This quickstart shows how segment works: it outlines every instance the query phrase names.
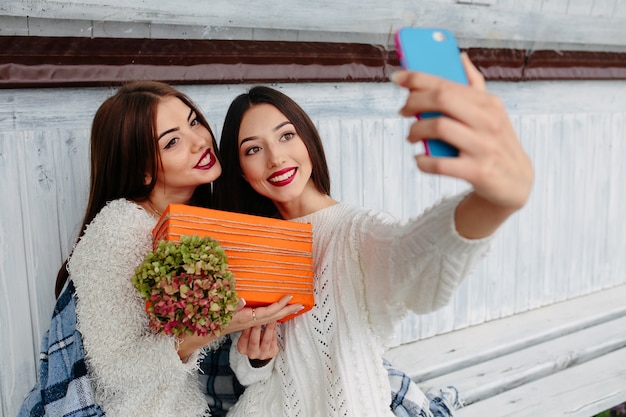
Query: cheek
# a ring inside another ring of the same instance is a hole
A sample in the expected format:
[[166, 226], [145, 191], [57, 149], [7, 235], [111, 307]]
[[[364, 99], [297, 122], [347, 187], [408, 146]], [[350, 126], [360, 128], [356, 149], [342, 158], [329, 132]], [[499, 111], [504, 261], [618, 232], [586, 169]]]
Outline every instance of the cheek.
[[179, 156], [172, 155], [168, 155], [168, 157], [161, 159], [161, 163], [157, 169], [158, 175], [163, 181], [167, 181], [168, 178], [172, 178], [175, 179], [177, 175], [179, 175], [181, 168], [184, 164]]
[[258, 180], [262, 176], [262, 172], [252, 163], [245, 161], [240, 164], [242, 173], [242, 177], [248, 182]]

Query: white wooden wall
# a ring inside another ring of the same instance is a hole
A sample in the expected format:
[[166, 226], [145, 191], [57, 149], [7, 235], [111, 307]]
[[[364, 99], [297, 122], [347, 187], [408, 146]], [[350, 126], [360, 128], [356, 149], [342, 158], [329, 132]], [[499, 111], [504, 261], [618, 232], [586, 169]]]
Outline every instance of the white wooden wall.
[[91, 0], [3, 0], [0, 4], [0, 35], [66, 36], [102, 37], [227, 39], [341, 41], [392, 45], [393, 31], [403, 25], [447, 27], [454, 30], [462, 46], [482, 46], [498, 48], [625, 50], [626, 44], [626, 2], [622, 0], [362, 0], [357, 3], [346, 0], [221, 0], [204, 1], [190, 0], [164, 1]]
[[[451, 305], [434, 314], [409, 318], [399, 325], [395, 343], [403, 343], [510, 315], [626, 282], [626, 184], [626, 82], [586, 82], [490, 83], [489, 88], [503, 98], [522, 141], [535, 163], [536, 182], [529, 204], [499, 231], [492, 251], [459, 290]], [[0, 35], [332, 41], [372, 43], [391, 46], [393, 31], [402, 25], [439, 26], [453, 29], [463, 47], [478, 46], [508, 48], [626, 51], [626, 0], [362, 0], [358, 3], [339, 0], [239, 0], [155, 2], [119, 0], [1, 0], [0, 5]], [[15, 416], [23, 397], [35, 382], [40, 338], [47, 328], [54, 301], [53, 288], [56, 271], [71, 248], [86, 204], [88, 176], [88, 136], [91, 119], [98, 106], [112, 91], [104, 88], [0, 90], [0, 365], [0, 417]], [[435, 178], [417, 172], [404, 139], [408, 122], [399, 118], [396, 113], [405, 95], [391, 84], [277, 84], [301, 103], [317, 122], [327, 149], [336, 199], [384, 209], [404, 219], [417, 214], [442, 196], [466, 188], [461, 182]], [[181, 88], [199, 103], [218, 134], [228, 102], [246, 86], [187, 86]]]
[[[491, 253], [463, 285], [452, 303], [441, 311], [422, 317], [410, 317], [398, 327], [397, 343], [406, 342], [535, 308], [626, 282], [626, 223], [621, 219], [626, 210], [626, 166], [626, 82], [539, 82], [535, 83], [491, 83], [490, 89], [503, 97], [522, 142], [532, 158], [536, 169], [536, 183], [529, 204], [500, 230]], [[47, 327], [53, 304], [53, 284], [56, 272], [72, 244], [86, 203], [88, 175], [88, 133], [92, 114], [111, 89], [0, 90], [0, 323], [1, 417], [14, 416], [23, 396], [34, 383], [40, 338]], [[436, 178], [419, 173], [413, 165], [410, 146], [404, 141], [407, 122], [396, 115], [405, 93], [389, 83], [377, 84], [286, 84], [277, 86], [304, 105], [318, 125], [325, 142], [332, 176], [334, 196], [342, 200], [385, 209], [404, 219], [417, 214], [442, 196], [466, 188], [461, 182]], [[218, 133], [227, 103], [246, 86], [189, 86], [180, 88], [197, 101]]]

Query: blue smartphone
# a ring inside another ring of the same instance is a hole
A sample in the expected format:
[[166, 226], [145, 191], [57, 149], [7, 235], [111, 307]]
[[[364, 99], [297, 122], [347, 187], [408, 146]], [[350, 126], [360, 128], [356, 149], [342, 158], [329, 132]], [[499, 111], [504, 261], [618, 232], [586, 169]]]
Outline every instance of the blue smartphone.
[[[395, 35], [396, 52], [403, 68], [426, 73], [467, 85], [468, 81], [460, 57], [460, 53], [455, 36], [449, 30], [434, 28], [422, 28], [406, 27], [398, 30]], [[458, 149], [442, 140], [433, 138], [423, 140], [426, 154], [433, 157], [458, 157]], [[440, 112], [425, 112], [415, 116], [421, 119], [441, 116]]]

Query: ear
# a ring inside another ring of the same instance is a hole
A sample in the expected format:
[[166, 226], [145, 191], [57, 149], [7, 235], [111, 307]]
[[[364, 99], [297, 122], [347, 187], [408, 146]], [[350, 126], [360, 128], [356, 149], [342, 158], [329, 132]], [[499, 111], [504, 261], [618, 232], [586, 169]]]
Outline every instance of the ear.
[[152, 176], [148, 173], [145, 174], [144, 185], [148, 185], [150, 184], [152, 180]]

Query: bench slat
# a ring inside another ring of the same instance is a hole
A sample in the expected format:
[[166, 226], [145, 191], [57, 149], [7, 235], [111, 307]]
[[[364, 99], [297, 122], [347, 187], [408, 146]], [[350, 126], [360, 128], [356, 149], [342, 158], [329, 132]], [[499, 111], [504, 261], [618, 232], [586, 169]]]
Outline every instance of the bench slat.
[[626, 401], [626, 347], [608, 354], [531, 383], [523, 385], [498, 395], [457, 410], [457, 417], [469, 417], [495, 415], [506, 417], [525, 417], [548, 416], [588, 417], [594, 415]]
[[618, 318], [626, 316], [626, 284], [613, 288], [494, 321], [395, 347], [386, 352], [384, 356], [396, 367], [403, 370], [418, 383], [430, 379], [550, 340]]
[[591, 360], [616, 350], [626, 347], [626, 316], [567, 335], [466, 368], [419, 383], [420, 387], [426, 391], [437, 389], [449, 385], [453, 385], [458, 388], [465, 403], [470, 404], [498, 394], [502, 392], [561, 371], [571, 366]]

